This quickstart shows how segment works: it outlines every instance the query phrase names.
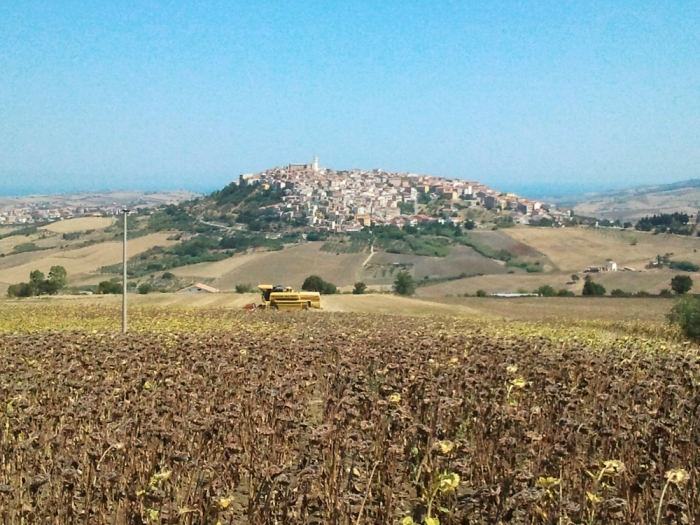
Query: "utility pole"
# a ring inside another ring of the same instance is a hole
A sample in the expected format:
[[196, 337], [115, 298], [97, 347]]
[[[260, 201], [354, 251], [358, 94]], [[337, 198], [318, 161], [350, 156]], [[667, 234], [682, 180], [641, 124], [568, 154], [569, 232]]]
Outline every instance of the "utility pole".
[[127, 334], [127, 217], [130, 210], [126, 208], [123, 208], [123, 279], [122, 304], [122, 333]]

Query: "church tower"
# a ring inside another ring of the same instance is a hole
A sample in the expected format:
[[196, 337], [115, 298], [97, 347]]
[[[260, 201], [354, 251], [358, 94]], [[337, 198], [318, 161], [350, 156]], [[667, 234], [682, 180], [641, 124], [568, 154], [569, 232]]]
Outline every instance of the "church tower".
[[313, 157], [312, 168], [314, 172], [318, 172], [318, 158], [315, 154]]

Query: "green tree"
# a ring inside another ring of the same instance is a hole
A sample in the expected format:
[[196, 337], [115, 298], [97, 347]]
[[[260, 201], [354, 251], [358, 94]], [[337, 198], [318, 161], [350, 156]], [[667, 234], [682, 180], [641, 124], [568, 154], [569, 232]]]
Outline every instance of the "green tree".
[[676, 301], [667, 317], [670, 323], [678, 325], [686, 337], [695, 340], [700, 340], [700, 299], [690, 296], [684, 296]]
[[398, 273], [394, 283], [394, 289], [397, 294], [405, 296], [410, 296], [414, 294], [416, 288], [416, 284], [414, 279], [408, 271], [402, 271]]
[[692, 288], [693, 284], [692, 277], [685, 275], [677, 275], [672, 278], [671, 283], [671, 287], [674, 292], [679, 295], [682, 295], [688, 292]]
[[302, 290], [307, 291], [313, 291], [318, 292], [325, 295], [329, 295], [337, 293], [337, 288], [334, 284], [325, 281], [320, 277], [316, 275], [312, 275], [307, 277], [302, 285]]
[[149, 284], [148, 283], [144, 283], [138, 286], [138, 293], [144, 295], [145, 295], [153, 291], [153, 287]]
[[48, 276], [48, 280], [56, 284], [60, 288], [65, 287], [67, 280], [67, 272], [63, 266], [52, 266], [49, 272]]
[[48, 279], [41, 280], [38, 284], [35, 293], [38, 295], [56, 295], [61, 288], [65, 287], [67, 279], [67, 273], [64, 267], [60, 266], [52, 266], [48, 275]]
[[103, 281], [98, 284], [97, 292], [100, 294], [122, 294], [122, 285], [117, 282], [107, 281]]
[[366, 291], [367, 285], [363, 282], [356, 282], [354, 286], [354, 288], [352, 292], [354, 294], [364, 294]]
[[591, 277], [587, 275], [585, 279], [582, 295], [595, 296], [602, 296], [606, 294], [606, 290], [604, 286], [591, 280]]
[[29, 281], [29, 285], [31, 286], [35, 293], [40, 287], [42, 283], [45, 279], [44, 273], [39, 270], [35, 270], [30, 272]]
[[476, 291], [476, 296], [479, 297], [486, 297], [487, 294], [485, 290], [481, 289], [480, 289]]
[[9, 286], [6, 294], [10, 297], [31, 297], [33, 294], [33, 289], [29, 283], [21, 283], [15, 284]]
[[243, 284], [236, 284], [235, 289], [236, 293], [241, 294], [249, 293], [252, 291], [252, 287], [249, 283], [245, 283]]
[[534, 292], [538, 294], [539, 295], [545, 297], [553, 297], [557, 295], [556, 291], [552, 286], [548, 285], [542, 285]]

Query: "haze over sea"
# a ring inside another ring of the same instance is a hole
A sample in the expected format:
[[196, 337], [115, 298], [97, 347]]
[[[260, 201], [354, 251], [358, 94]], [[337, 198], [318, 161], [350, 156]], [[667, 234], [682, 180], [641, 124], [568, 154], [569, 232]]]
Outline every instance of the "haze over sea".
[[[53, 184], [45, 184], [38, 188], [33, 185], [22, 185], [11, 183], [5, 180], [0, 180], [0, 197], [18, 197], [39, 194], [50, 194], [92, 192], [115, 190], [162, 191], [179, 190], [187, 190], [198, 193], [207, 194], [222, 188], [208, 184], [171, 185], [166, 182], [158, 186], [150, 184], [138, 187], [120, 185], [116, 180], [112, 186], [98, 183], [93, 185], [78, 183], [72, 184], [59, 183]], [[624, 188], [624, 184], [617, 184], [603, 185], [584, 182], [580, 183], [542, 183], [538, 184], [514, 182], [506, 185], [494, 186], [495, 189], [505, 192], [512, 192], [519, 195], [533, 198], [569, 196]], [[236, 176], [230, 180], [237, 180]]]

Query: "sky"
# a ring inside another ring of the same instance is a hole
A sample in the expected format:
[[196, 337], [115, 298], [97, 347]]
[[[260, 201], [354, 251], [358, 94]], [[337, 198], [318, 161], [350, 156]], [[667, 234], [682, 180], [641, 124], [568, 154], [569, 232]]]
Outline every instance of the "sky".
[[336, 169], [373, 168], [476, 180], [506, 191], [535, 192], [534, 188], [559, 188], [563, 193], [700, 178], [700, 3], [696, 1], [598, 0], [576, 1], [425, 0], [171, 1], [25, 1], [0, 3], [0, 195], [108, 189], [184, 189], [212, 192], [244, 174], [290, 163], [310, 162], [316, 153], [322, 166]]

